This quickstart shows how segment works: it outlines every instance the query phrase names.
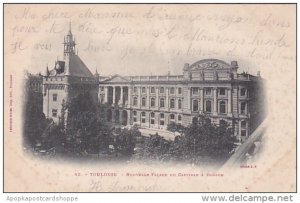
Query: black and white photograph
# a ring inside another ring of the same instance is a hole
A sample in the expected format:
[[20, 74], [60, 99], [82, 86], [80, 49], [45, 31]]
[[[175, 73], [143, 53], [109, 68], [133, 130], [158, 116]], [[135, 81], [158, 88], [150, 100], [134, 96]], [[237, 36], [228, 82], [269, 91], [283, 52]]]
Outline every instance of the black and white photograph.
[[[296, 189], [296, 112], [296, 8], [295, 4], [4, 4], [4, 96], [4, 144], [4, 191], [11, 192], [217, 192], [291, 192]], [[36, 184], [29, 184], [30, 178], [36, 179]]]

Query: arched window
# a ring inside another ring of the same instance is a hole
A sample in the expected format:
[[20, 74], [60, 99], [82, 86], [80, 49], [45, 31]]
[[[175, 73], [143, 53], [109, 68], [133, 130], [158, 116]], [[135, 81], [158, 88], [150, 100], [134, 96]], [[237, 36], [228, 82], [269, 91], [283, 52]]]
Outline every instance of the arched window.
[[175, 100], [174, 99], [170, 99], [170, 108], [175, 108]]
[[150, 115], [152, 119], [153, 118], [155, 117], [155, 113], [153, 112], [152, 111]]
[[198, 110], [199, 106], [198, 104], [199, 104], [198, 100], [193, 100], [193, 111], [198, 111], [199, 109]]
[[175, 89], [176, 88], [172, 87], [170, 89], [170, 94], [175, 94]]
[[151, 98], [151, 107], [155, 107], [155, 98]]
[[208, 99], [205, 103], [205, 111], [207, 112], [211, 112], [212, 110], [211, 106], [212, 106], [210, 99], [209, 101]]
[[171, 120], [175, 120], [175, 115], [174, 114], [170, 114], [170, 118]]
[[225, 101], [220, 101], [219, 104], [219, 113], [226, 113], [226, 105]]
[[161, 108], [165, 107], [165, 103], [164, 100], [165, 102], [164, 98], [160, 98], [160, 107], [163, 107]]
[[178, 115], [178, 121], [181, 121], [182, 119], [181, 115]]
[[142, 93], [146, 93], [146, 88], [144, 87], [142, 87]]
[[135, 94], [137, 91], [137, 87], [134, 87], [133, 90]]
[[160, 93], [164, 93], [164, 87], [160, 87]]
[[181, 109], [182, 107], [182, 100], [180, 98], [178, 101], [178, 109]]
[[155, 93], [155, 88], [153, 87], [151, 87], [150, 91], [151, 93]]
[[146, 98], [143, 97], [142, 100], [142, 106], [146, 106]]
[[133, 100], [133, 105], [136, 106], [137, 106], [137, 97], [134, 97]]

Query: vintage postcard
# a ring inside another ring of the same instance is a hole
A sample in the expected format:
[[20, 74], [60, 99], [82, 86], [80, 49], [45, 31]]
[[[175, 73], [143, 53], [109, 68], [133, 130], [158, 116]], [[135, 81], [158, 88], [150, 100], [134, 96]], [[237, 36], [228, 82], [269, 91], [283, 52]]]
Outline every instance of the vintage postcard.
[[4, 192], [296, 192], [296, 4], [4, 4]]

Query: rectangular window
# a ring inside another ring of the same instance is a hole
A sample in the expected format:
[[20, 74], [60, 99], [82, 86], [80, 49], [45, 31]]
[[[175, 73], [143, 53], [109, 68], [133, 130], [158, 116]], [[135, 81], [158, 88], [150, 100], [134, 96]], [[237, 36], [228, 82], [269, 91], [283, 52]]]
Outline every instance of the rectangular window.
[[161, 98], [160, 101], [160, 107], [164, 108], [165, 104], [164, 106], [164, 98]]
[[134, 97], [133, 100], [133, 106], [137, 106], [137, 97]]
[[241, 136], [246, 136], [247, 135], [247, 131], [244, 129], [242, 129], [241, 132]]
[[192, 91], [193, 95], [198, 95], [198, 88], [193, 88]]
[[182, 102], [180, 98], [178, 101], [178, 109], [181, 109], [182, 107]]
[[164, 120], [160, 120], [160, 125], [164, 125]]
[[207, 100], [205, 103], [205, 108], [206, 112], [211, 112], [212, 109], [211, 108], [212, 105], [210, 100]]
[[174, 99], [170, 99], [170, 108], [175, 108], [175, 100]]
[[142, 118], [142, 123], [145, 123], [145, 118]]
[[142, 106], [146, 106], [146, 98], [142, 98]]
[[178, 94], [182, 94], [182, 88], [178, 88]]
[[57, 94], [56, 94], [51, 95], [53, 96], [53, 101], [57, 101]]
[[155, 120], [153, 119], [151, 119], [151, 124], [155, 124]]
[[198, 111], [198, 100], [193, 100], [193, 111]]
[[57, 117], [57, 109], [52, 109], [52, 117]]
[[137, 122], [137, 118], [135, 116], [133, 119], [133, 122]]
[[246, 102], [242, 102], [241, 105], [241, 114], [246, 114], [247, 113], [246, 108]]
[[246, 96], [246, 88], [242, 88], [240, 91], [240, 96]]
[[226, 102], [224, 101], [220, 101], [219, 104], [219, 113], [226, 113]]
[[151, 98], [151, 107], [155, 107], [155, 98]]
[[219, 95], [224, 96], [226, 95], [226, 89], [224, 88], [220, 88], [219, 91]]
[[137, 93], [137, 87], [134, 87], [133, 89], [134, 93]]
[[142, 87], [142, 93], [146, 93], [146, 88], [144, 87]]
[[212, 92], [211, 88], [205, 88], [205, 95], [211, 95], [212, 93]]

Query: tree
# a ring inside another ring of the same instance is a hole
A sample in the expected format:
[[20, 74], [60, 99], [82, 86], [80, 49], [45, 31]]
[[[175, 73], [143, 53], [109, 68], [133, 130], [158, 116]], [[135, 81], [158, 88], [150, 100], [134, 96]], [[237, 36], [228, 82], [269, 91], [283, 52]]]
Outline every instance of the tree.
[[209, 119], [204, 116], [199, 116], [198, 121], [192, 124], [188, 127], [184, 133], [181, 144], [185, 155], [189, 157], [194, 157], [194, 159], [200, 159], [204, 157], [217, 161], [222, 161], [228, 158], [235, 146], [232, 128], [229, 127], [227, 123], [222, 123], [218, 126], [211, 123]]
[[114, 132], [113, 143], [116, 155], [121, 154], [126, 157], [130, 156], [134, 153], [134, 149], [136, 145], [136, 138], [140, 136], [141, 135], [137, 128], [133, 128], [129, 130], [127, 129], [121, 129], [119, 128]]
[[178, 123], [172, 122], [167, 125], [167, 130], [168, 130], [172, 132], [180, 132], [180, 133], [184, 131], [185, 129], [185, 127]]
[[142, 160], [159, 161], [166, 161], [169, 159], [168, 154], [169, 148], [172, 142], [165, 139], [157, 133], [153, 135], [150, 135], [150, 137], [145, 138], [144, 144], [137, 154], [135, 154], [134, 158], [138, 160]]
[[30, 148], [35, 148], [37, 144], [40, 144], [42, 139], [42, 134], [45, 128], [49, 123], [50, 121], [46, 119], [44, 113], [43, 115], [42, 106], [42, 99], [43, 97], [41, 92], [34, 91], [30, 86], [31, 79], [32, 80], [36, 80], [38, 76], [33, 76], [29, 73], [25, 82], [24, 88], [23, 119], [23, 135], [25, 147], [26, 146]]
[[108, 148], [109, 142], [109, 136], [110, 128], [105, 122], [102, 115], [99, 115], [99, 110], [96, 103], [93, 99], [89, 92], [85, 92], [72, 99], [67, 103], [66, 107], [67, 115], [66, 134], [66, 138], [67, 146], [69, 151], [78, 155], [82, 155], [90, 153], [99, 153], [99, 150], [104, 150]]

